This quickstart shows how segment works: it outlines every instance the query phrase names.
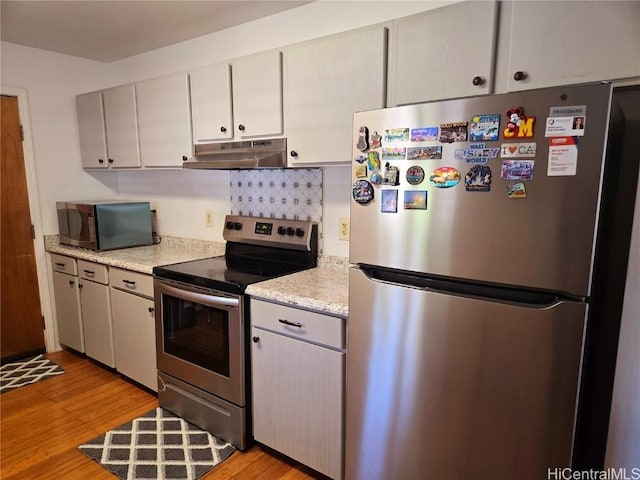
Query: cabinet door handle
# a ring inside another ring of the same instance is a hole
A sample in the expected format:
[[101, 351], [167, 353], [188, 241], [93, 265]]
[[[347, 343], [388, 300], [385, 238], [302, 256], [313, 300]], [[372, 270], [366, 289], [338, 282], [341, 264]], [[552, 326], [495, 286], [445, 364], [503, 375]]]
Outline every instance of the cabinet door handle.
[[153, 313], [155, 311], [154, 307], [148, 307], [148, 309], [149, 313]]
[[189, 159], [188, 158], [187, 156], [182, 156], [182, 161], [185, 162]]
[[485, 82], [484, 78], [480, 76], [475, 76], [472, 80], [472, 84], [475, 86], [480, 86], [484, 84]]
[[238, 128], [240, 131], [244, 131], [245, 130], [245, 126], [243, 124], [239, 124], [238, 127]]
[[259, 343], [260, 339], [261, 338], [257, 336], [253, 336], [252, 339], [253, 342], [255, 343]]
[[131, 281], [126, 279], [123, 279], [122, 282], [128, 285], [132, 285], [132, 286], [136, 284], [136, 282], [135, 281]]
[[113, 164], [114, 162], [115, 161], [111, 158], [109, 158], [108, 161], [109, 164]]
[[100, 158], [99, 160], [98, 158], [98, 162], [101, 164], [105, 163], [104, 162], [104, 160]]
[[295, 158], [295, 157], [299, 156], [298, 155], [297, 151], [291, 150], [290, 155], [290, 156]]
[[225, 126], [221, 126], [220, 128], [220, 132], [225, 133], [226, 133], [227, 129]]
[[302, 327], [302, 324], [298, 322], [292, 322], [288, 320], [284, 319], [278, 319], [279, 322], [283, 324], [300, 328]]
[[73, 280], [69, 280], [69, 285], [72, 286], [73, 286], [75, 282]]
[[515, 81], [519, 81], [523, 80], [527, 78], [527, 74], [525, 72], [521, 71], [516, 71], [513, 77]]

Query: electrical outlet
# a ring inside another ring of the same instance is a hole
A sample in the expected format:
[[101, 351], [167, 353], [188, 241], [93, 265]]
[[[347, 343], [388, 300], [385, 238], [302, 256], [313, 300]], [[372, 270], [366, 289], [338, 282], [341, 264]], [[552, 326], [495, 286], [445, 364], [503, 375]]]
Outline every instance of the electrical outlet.
[[213, 210], [209, 209], [205, 209], [205, 227], [210, 228], [214, 226], [213, 214]]
[[339, 240], [348, 241], [349, 239], [349, 232], [350, 228], [349, 219], [344, 217], [338, 219], [338, 238]]

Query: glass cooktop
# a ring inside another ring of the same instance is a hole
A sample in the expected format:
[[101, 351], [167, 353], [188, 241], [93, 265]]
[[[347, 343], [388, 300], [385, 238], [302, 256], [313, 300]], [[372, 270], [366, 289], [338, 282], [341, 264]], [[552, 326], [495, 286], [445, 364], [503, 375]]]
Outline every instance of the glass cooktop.
[[248, 285], [310, 268], [310, 266], [299, 265], [255, 259], [239, 258], [228, 258], [224, 256], [213, 257], [163, 266], [154, 267], [153, 272], [156, 277], [177, 281], [184, 283], [231, 293], [243, 294]]

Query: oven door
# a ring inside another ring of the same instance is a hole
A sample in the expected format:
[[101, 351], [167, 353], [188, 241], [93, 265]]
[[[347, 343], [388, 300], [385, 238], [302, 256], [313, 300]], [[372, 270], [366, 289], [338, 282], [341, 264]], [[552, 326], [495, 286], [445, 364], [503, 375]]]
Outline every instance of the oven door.
[[242, 297], [176, 282], [156, 278], [154, 282], [156, 323], [157, 361], [158, 370], [166, 373], [200, 389], [220, 397], [241, 407], [245, 405], [244, 322]]

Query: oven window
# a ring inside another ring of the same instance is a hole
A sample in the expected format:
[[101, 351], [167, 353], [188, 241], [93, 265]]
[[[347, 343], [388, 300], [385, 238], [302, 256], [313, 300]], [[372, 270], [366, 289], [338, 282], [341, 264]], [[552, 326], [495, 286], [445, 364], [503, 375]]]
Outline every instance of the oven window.
[[163, 312], [164, 352], [229, 378], [229, 312], [167, 295], [163, 295]]

